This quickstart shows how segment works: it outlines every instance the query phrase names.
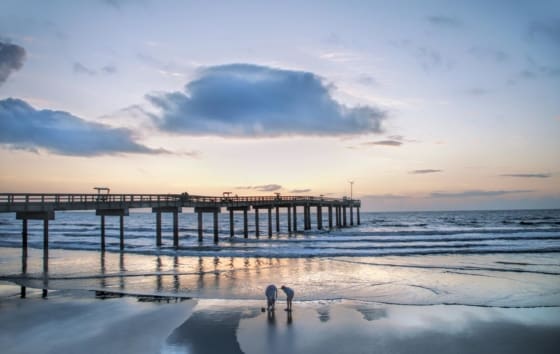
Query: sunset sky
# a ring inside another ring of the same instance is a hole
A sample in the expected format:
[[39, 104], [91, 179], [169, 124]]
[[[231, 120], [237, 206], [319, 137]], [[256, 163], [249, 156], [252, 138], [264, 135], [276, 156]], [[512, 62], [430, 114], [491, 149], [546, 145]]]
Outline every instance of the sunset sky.
[[226, 190], [241, 195], [322, 195], [336, 197], [350, 194], [350, 181], [354, 181], [353, 196], [362, 199], [364, 210], [410, 210], [544, 208], [560, 207], [560, 1], [129, 1], [125, 0], [49, 1], [0, 1], [0, 192], [93, 192], [93, 186], [109, 186], [114, 193], [181, 193], [219, 195]]

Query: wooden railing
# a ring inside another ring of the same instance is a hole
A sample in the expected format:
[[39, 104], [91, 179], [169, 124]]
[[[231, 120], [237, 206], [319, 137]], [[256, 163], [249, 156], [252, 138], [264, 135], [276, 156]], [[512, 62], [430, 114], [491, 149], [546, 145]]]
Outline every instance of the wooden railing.
[[210, 196], [190, 195], [186, 193], [178, 194], [72, 194], [50, 193], [0, 193], [0, 211], [8, 212], [15, 208], [19, 208], [23, 206], [32, 206], [47, 207], [51, 209], [61, 209], [65, 206], [74, 208], [80, 206], [86, 209], [95, 209], [105, 205], [118, 204], [124, 207], [144, 207], [155, 206], [163, 204], [190, 207], [198, 205], [228, 206], [247, 205], [278, 205], [294, 203], [331, 204], [338, 204], [359, 206], [361, 201], [344, 198], [332, 198], [308, 196]]

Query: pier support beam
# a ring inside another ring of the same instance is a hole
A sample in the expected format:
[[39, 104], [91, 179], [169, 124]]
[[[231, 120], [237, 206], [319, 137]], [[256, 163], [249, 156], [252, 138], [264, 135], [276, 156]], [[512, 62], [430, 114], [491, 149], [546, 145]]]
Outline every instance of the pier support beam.
[[218, 224], [218, 215], [221, 211], [220, 207], [195, 207], [194, 212], [198, 214], [198, 241], [202, 243], [203, 237], [203, 213], [213, 213], [213, 225], [214, 243], [218, 243], [219, 240], [218, 235], [219, 231]]
[[27, 252], [28, 244], [28, 219], [23, 219], [22, 222], [22, 248], [24, 252]]
[[[49, 220], [54, 220], [55, 216], [54, 211], [26, 212], [16, 212], [16, 220], [23, 220], [22, 231], [22, 271], [26, 272], [27, 268], [27, 225], [28, 227], [27, 220], [43, 220], [43, 284], [42, 297], [46, 298], [48, 291], [47, 292], [48, 279], [49, 239]], [[20, 290], [20, 297], [26, 297], [26, 288], [22, 287]]]
[[162, 245], [162, 215], [160, 211], [157, 211], [156, 214], [156, 246], [159, 247]]
[[354, 224], [353, 209], [353, 207], [351, 206], [349, 207], [350, 211], [350, 225], [353, 226]]
[[360, 209], [359, 207], [355, 208], [357, 209], [357, 224], [360, 225]]
[[279, 206], [276, 206], [276, 232], [279, 233], [280, 231], [280, 223], [279, 210]]
[[124, 247], [124, 222], [123, 217], [129, 215], [128, 209], [96, 209], [96, 215], [100, 217], [100, 232], [101, 234], [100, 247], [102, 251], [105, 250], [106, 246], [105, 235], [106, 237], [105, 224], [105, 216], [119, 216], [120, 220], [119, 231], [120, 247], [121, 251]]
[[159, 248], [162, 244], [162, 213], [173, 213], [173, 241], [174, 247], [179, 247], [179, 234], [178, 229], [179, 231], [178, 220], [178, 213], [182, 213], [181, 212], [182, 207], [176, 206], [178, 207], [172, 206], [167, 206], [163, 207], [156, 207], [152, 208], [152, 212], [156, 214], [156, 244]]
[[124, 248], [124, 217], [125, 216], [121, 215], [119, 217], [119, 241], [120, 250], [122, 251]]
[[333, 228], [332, 210], [332, 205], [329, 205], [328, 208], [328, 216], [329, 230], [332, 230]]
[[272, 209], [271, 207], [270, 207], [266, 209], [268, 209], [268, 236], [271, 237], [272, 235], [272, 217], [271, 213]]
[[297, 232], [297, 207], [295, 204], [293, 207], [293, 231], [296, 232]]
[[173, 245], [175, 248], [179, 247], [179, 234], [178, 215], [178, 211], [176, 210], [177, 211], [173, 211]]
[[249, 206], [238, 206], [234, 207], [227, 207], [228, 212], [229, 210], [230, 218], [230, 237], [234, 237], [234, 211], [243, 211], [243, 228], [244, 238], [248, 238], [248, 217], [247, 213], [250, 208]]
[[229, 217], [230, 233], [230, 237], [234, 237], [234, 210], [230, 208], [229, 209]]
[[198, 218], [197, 217], [198, 221], [197, 227], [198, 231], [198, 241], [201, 242], [202, 242], [203, 238], [203, 217], [202, 212], [198, 212], [197, 214]]
[[259, 236], [259, 209], [256, 209], [254, 210], [255, 214], [255, 232], [257, 239]]
[[318, 230], [322, 230], [322, 206], [318, 205], [320, 206], [317, 206], [317, 228]]
[[347, 217], [346, 206], [343, 206], [342, 209], [342, 215], [343, 223], [343, 227], [347, 227]]
[[248, 206], [247, 208], [243, 210], [244, 230], [244, 238], [248, 238]]
[[218, 216], [218, 210], [215, 210], [213, 213], [213, 217], [214, 235], [214, 243], [217, 244], [219, 240], [218, 235], [219, 235]]
[[288, 230], [288, 233], [291, 233], [292, 229], [291, 222], [291, 208], [289, 205], [287, 208]]
[[311, 228], [310, 211], [310, 207], [309, 205], [305, 205], [304, 208], [304, 230], [310, 230]]

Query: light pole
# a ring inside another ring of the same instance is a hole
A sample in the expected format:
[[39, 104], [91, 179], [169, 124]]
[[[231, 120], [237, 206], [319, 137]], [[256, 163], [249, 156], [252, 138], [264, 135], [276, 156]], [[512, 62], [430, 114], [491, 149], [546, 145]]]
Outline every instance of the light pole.
[[353, 197], [353, 187], [354, 181], [347, 181], [350, 183], [351, 191], [351, 198], [350, 198], [352, 201]]

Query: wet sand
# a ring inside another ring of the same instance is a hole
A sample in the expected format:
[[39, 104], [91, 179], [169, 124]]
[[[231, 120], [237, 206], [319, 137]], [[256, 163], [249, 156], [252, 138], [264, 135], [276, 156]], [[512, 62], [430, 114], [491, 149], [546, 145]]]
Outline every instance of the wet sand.
[[[556, 254], [464, 255], [404, 257], [308, 258], [279, 259], [275, 258], [180, 257], [60, 250], [50, 251], [46, 273], [41, 250], [31, 249], [24, 258], [18, 249], [0, 248], [0, 347], [3, 353], [369, 353], [556, 353], [560, 345], [560, 268]], [[283, 293], [274, 313], [260, 312], [265, 305], [264, 290], [269, 283], [288, 284], [297, 291], [293, 314], [286, 313]], [[95, 290], [121, 295], [103, 299], [97, 298]], [[26, 286], [26, 299], [20, 299], [20, 285]], [[42, 287], [48, 288], [48, 298], [42, 299]]]
[[3, 353], [189, 353], [197, 354], [226, 353], [425, 353], [556, 353], [560, 343], [560, 308], [495, 308], [435, 305], [427, 306], [407, 306], [385, 305], [353, 301], [316, 301], [295, 303], [291, 314], [283, 310], [285, 303], [279, 302], [275, 312], [261, 312], [264, 301], [244, 300], [189, 300], [177, 302], [141, 302], [135, 297], [96, 299], [93, 292], [77, 291], [70, 292], [58, 291], [51, 292], [48, 299], [41, 299], [39, 291], [30, 291], [26, 300], [17, 298], [18, 286], [0, 285], [2, 296], [0, 303], [0, 345]]

